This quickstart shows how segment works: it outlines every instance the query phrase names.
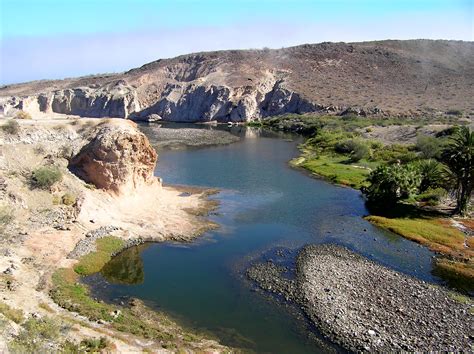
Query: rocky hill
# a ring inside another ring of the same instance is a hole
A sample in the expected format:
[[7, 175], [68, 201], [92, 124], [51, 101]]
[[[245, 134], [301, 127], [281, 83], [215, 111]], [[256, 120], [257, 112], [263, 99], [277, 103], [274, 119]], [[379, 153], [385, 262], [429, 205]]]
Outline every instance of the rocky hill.
[[49, 81], [39, 81], [0, 87], [0, 111], [9, 116], [16, 108], [32, 112], [52, 112], [90, 117], [118, 117], [149, 120], [158, 119], [173, 121], [243, 121], [287, 113], [354, 114], [372, 116], [410, 116], [456, 114], [471, 118], [474, 113], [472, 97], [474, 92], [474, 42], [419, 40], [351, 43], [323, 43], [272, 50], [238, 50], [198, 53], [155, 61], [124, 73]]

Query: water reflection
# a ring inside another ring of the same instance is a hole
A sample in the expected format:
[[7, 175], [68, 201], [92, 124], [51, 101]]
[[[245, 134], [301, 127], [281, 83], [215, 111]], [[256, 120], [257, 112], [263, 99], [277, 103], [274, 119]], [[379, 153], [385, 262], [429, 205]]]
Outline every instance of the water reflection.
[[143, 261], [140, 255], [142, 251], [149, 247], [149, 243], [144, 245], [136, 246], [128, 249], [122, 252], [105, 265], [101, 271], [101, 273], [107, 281], [113, 284], [134, 285], [142, 284], [144, 281], [144, 268]]

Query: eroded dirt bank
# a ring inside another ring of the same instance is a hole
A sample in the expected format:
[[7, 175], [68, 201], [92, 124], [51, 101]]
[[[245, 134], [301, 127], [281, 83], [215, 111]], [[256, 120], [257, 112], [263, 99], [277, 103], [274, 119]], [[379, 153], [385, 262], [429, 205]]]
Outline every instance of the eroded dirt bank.
[[305, 247], [297, 257], [296, 277], [292, 279], [282, 275], [287, 271], [272, 263], [257, 264], [248, 270], [248, 276], [255, 281], [262, 289], [278, 294], [291, 301], [298, 303], [312, 322], [320, 329], [323, 334], [349, 350], [360, 351], [469, 351], [473, 344], [472, 329], [474, 324], [472, 312], [473, 306], [471, 302], [463, 303], [455, 300], [456, 295], [444, 289], [404, 275], [377, 264], [340, 246], [332, 245], [313, 245]]

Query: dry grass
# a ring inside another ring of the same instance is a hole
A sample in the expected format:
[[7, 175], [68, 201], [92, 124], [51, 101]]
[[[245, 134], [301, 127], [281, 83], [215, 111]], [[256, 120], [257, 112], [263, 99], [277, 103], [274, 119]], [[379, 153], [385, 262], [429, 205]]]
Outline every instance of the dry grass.
[[391, 231], [411, 240], [427, 246], [434, 251], [449, 254], [457, 254], [467, 252], [464, 246], [464, 234], [450, 224], [448, 220], [440, 218], [387, 218], [387, 217], [371, 215], [366, 217], [367, 220], [376, 225]]
[[0, 302], [0, 313], [1, 313], [7, 318], [15, 322], [16, 323], [21, 323], [24, 319], [24, 315], [22, 310], [18, 309], [11, 308], [10, 306], [3, 302]]

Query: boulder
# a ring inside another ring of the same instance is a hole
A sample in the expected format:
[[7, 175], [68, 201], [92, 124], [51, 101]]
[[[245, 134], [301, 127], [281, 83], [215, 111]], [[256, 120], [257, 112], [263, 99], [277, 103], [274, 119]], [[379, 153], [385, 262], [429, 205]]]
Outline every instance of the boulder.
[[159, 183], [153, 174], [157, 159], [157, 154], [145, 135], [138, 130], [135, 123], [126, 120], [114, 119], [97, 127], [97, 131], [94, 138], [80, 150], [78, 154], [70, 160], [69, 167], [71, 171], [86, 182], [94, 185], [99, 188], [119, 194], [135, 191], [140, 185]]

